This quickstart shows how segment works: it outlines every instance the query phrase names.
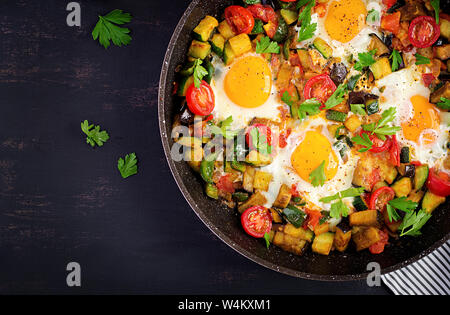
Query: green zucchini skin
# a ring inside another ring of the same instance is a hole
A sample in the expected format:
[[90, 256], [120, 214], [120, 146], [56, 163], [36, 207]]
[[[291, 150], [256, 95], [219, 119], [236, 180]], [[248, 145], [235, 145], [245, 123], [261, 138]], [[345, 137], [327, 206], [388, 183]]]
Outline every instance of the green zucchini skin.
[[410, 163], [410, 151], [409, 147], [402, 147], [400, 154], [400, 162], [403, 163]]
[[286, 22], [282, 16], [280, 15], [278, 15], [279, 19], [278, 20], [278, 24], [276, 32], [272, 40], [273, 40], [279, 43], [283, 42], [286, 38], [288, 34], [288, 26]]
[[347, 114], [338, 111], [332, 110], [328, 110], [326, 114], [326, 118], [329, 120], [340, 122], [345, 122], [345, 121], [347, 118]]
[[369, 99], [366, 103], [366, 110], [368, 115], [372, 115], [378, 113], [379, 111], [379, 107], [378, 100], [376, 99]]
[[368, 206], [367, 204], [361, 196], [358, 196], [354, 198], [353, 205], [357, 211], [363, 211], [368, 210]]
[[423, 165], [416, 167], [414, 179], [414, 187], [415, 191], [417, 191], [421, 190], [425, 183], [428, 177], [429, 173], [429, 169], [428, 165]]

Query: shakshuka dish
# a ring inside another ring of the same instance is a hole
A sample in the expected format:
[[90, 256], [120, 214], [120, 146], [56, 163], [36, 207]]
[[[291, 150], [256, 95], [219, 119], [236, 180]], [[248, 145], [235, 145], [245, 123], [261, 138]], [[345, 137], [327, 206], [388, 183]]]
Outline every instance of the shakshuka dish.
[[450, 52], [450, 18], [437, 0], [242, 0], [228, 7], [218, 16], [205, 16], [193, 30], [185, 63], [177, 66], [174, 92], [180, 100], [172, 131], [174, 151], [186, 160], [204, 184], [205, 196], [222, 202], [239, 216], [242, 229], [251, 237], [261, 239], [261, 246], [275, 246], [299, 256], [310, 248], [315, 253], [328, 256], [331, 251], [366, 250], [379, 255], [398, 238], [420, 237], [422, 228], [436, 211], [449, 211], [442, 206], [450, 192], [450, 158], [448, 154], [450, 122], [450, 85], [448, 72]]

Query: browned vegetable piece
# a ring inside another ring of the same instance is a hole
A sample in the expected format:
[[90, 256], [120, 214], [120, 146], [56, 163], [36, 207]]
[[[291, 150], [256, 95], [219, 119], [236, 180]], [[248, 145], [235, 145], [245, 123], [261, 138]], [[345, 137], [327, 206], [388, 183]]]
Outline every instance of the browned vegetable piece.
[[322, 224], [317, 224], [314, 228], [314, 234], [317, 236], [321, 234], [325, 233], [329, 231], [329, 225], [327, 222]]
[[414, 202], [419, 203], [422, 199], [425, 193], [425, 192], [421, 190], [417, 191], [417, 192], [413, 190], [409, 195], [407, 198], [408, 199]]
[[261, 206], [265, 204], [267, 201], [266, 197], [260, 192], [257, 191], [246, 201], [238, 206], [238, 210], [241, 214], [242, 213], [249, 208], [253, 206], [261, 205]]
[[450, 58], [450, 44], [446, 44], [446, 45], [436, 47], [436, 57], [444, 61]]
[[264, 191], [267, 191], [271, 182], [273, 177], [272, 174], [266, 172], [260, 171], [256, 171], [254, 177], [253, 188], [256, 189]]
[[418, 54], [427, 58], [432, 59], [434, 55], [433, 53], [433, 49], [432, 47], [429, 47], [425, 48], [418, 48], [417, 51]]
[[344, 233], [341, 228], [337, 227], [336, 226], [336, 231], [334, 241], [334, 245], [337, 250], [341, 252], [344, 252], [347, 248], [352, 235], [351, 230], [348, 231]]
[[273, 205], [275, 207], [282, 209], [286, 208], [290, 201], [292, 196], [291, 191], [291, 189], [285, 184], [283, 184], [280, 188], [278, 195]]
[[370, 33], [371, 39], [370, 43], [368, 47], [368, 51], [376, 50], [375, 55], [377, 56], [381, 56], [385, 54], [389, 54], [390, 53], [389, 49], [378, 36], [374, 33], [372, 33], [371, 35]]
[[402, 222], [402, 220], [390, 222], [389, 217], [389, 215], [387, 211], [384, 211], [383, 214], [384, 222], [387, 224], [385, 224], [389, 230], [393, 233], [395, 233], [399, 230], [398, 229]]
[[248, 191], [249, 192], [253, 192], [253, 186], [255, 174], [256, 170], [253, 167], [247, 166], [245, 171], [243, 175], [243, 183], [242, 185], [244, 190]]
[[354, 185], [363, 187], [367, 191], [371, 191], [372, 187], [375, 183], [374, 182], [376, 179], [375, 173], [378, 172], [380, 179], [385, 181], [390, 184], [394, 181], [397, 176], [398, 172], [395, 166], [390, 163], [389, 158], [387, 154], [381, 154], [376, 155], [370, 152], [366, 152], [358, 162], [357, 166], [354, 173], [353, 180]]
[[427, 13], [424, 6], [423, 1], [411, 0], [406, 0], [406, 5], [400, 8], [399, 10], [401, 13], [401, 21], [410, 22], [415, 18], [419, 16], [427, 15]]
[[293, 236], [282, 231], [276, 231], [272, 240], [273, 244], [289, 252], [293, 253], [297, 255], [302, 255], [306, 248], [308, 243], [307, 241]]
[[350, 214], [349, 218], [350, 226], [378, 226], [377, 215], [377, 210], [366, 210], [364, 211], [355, 212], [351, 214]]
[[368, 248], [380, 240], [379, 230], [377, 228], [371, 227], [357, 227], [352, 230], [352, 238], [356, 245], [357, 252]]
[[439, 102], [441, 102], [441, 97], [448, 98], [450, 98], [450, 81], [447, 81], [443, 86], [431, 94], [430, 101], [435, 104]]
[[273, 221], [273, 222], [277, 223], [281, 223], [283, 222], [282, 218], [280, 214], [277, 210], [273, 209], [270, 209]]

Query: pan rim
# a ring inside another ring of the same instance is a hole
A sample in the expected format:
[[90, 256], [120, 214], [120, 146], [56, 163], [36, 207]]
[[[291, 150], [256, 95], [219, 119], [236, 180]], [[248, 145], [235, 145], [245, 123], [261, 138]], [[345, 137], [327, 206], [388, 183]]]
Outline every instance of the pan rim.
[[[165, 156], [171, 172], [179, 189], [193, 211], [214, 235], [234, 250], [246, 258], [258, 264], [271, 270], [295, 277], [309, 280], [328, 281], [349, 281], [365, 279], [370, 272], [364, 273], [341, 275], [322, 275], [303, 272], [274, 264], [264, 259], [245, 249], [236, 243], [211, 222], [194, 200], [189, 192], [175, 166], [175, 162], [170, 158], [170, 149], [169, 138], [166, 132], [167, 128], [167, 124], [164, 114], [164, 101], [167, 84], [167, 78], [169, 67], [169, 62], [181, 32], [188, 18], [197, 5], [199, 4], [200, 0], [193, 0], [186, 9], [179, 21], [172, 35], [167, 48], [161, 69], [158, 92], [158, 117], [160, 134]], [[381, 274], [383, 275], [404, 267], [420, 259], [429, 254], [450, 239], [450, 233], [447, 233], [444, 237], [437, 241], [430, 247], [418, 254], [396, 264], [382, 269]]]

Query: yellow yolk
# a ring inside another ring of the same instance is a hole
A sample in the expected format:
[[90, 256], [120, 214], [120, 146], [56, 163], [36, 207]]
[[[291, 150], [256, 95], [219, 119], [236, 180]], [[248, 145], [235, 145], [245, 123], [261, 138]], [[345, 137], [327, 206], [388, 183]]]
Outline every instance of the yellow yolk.
[[304, 180], [311, 183], [310, 176], [311, 172], [317, 169], [325, 160], [325, 175], [328, 181], [336, 175], [338, 168], [338, 159], [335, 153], [332, 149], [331, 144], [325, 136], [316, 131], [308, 131], [305, 136], [304, 140], [300, 143], [294, 151], [291, 157], [291, 163], [297, 174]]
[[328, 14], [325, 21], [325, 28], [331, 38], [342, 43], [346, 43], [353, 39], [361, 30], [365, 24], [365, 18], [367, 14], [367, 10], [362, 0], [341, 0], [339, 1], [333, 1], [328, 10]]
[[260, 106], [266, 102], [270, 95], [272, 84], [272, 80], [271, 71], [266, 61], [260, 57], [254, 56], [249, 56], [239, 60], [234, 63], [225, 78], [224, 83], [225, 92], [232, 102], [242, 107], [249, 108], [254, 108]]
[[439, 131], [440, 121], [440, 117], [439, 112], [433, 104], [429, 103], [428, 99], [420, 95], [416, 95], [411, 98], [411, 102], [413, 106], [414, 112], [414, 117], [410, 120], [402, 124], [403, 133], [406, 139], [418, 143], [422, 135], [423, 144], [430, 144], [436, 140], [436, 134], [433, 132], [429, 132], [432, 130]]

